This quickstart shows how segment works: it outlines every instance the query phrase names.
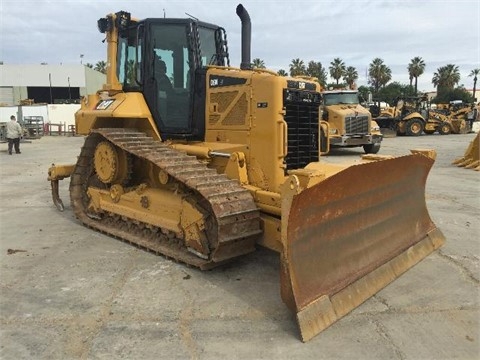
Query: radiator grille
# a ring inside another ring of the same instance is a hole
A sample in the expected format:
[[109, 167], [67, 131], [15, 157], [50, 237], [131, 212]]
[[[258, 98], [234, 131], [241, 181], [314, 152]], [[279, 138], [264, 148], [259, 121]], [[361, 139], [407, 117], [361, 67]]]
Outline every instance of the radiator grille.
[[286, 158], [286, 170], [298, 169], [303, 168], [310, 162], [314, 162], [319, 160], [319, 113], [320, 95], [318, 92], [284, 89], [284, 105], [286, 112], [285, 118], [288, 128], [288, 152]]
[[368, 116], [364, 115], [360, 116], [356, 116], [346, 117], [345, 120], [345, 130], [347, 135], [364, 134], [368, 134], [369, 132], [368, 125], [369, 127], [369, 121]]

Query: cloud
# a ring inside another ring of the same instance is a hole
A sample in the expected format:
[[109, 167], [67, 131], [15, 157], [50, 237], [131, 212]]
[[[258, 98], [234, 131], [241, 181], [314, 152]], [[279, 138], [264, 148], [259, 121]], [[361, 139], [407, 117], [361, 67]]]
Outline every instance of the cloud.
[[[312, 60], [321, 62], [326, 69], [334, 58], [339, 57], [349, 66], [355, 66], [360, 76], [360, 85], [366, 85], [364, 73], [372, 59], [379, 57], [392, 69], [393, 81], [408, 83], [407, 65], [414, 56], [421, 56], [426, 64], [426, 72], [419, 79], [419, 88], [426, 91], [433, 90], [431, 79], [438, 67], [448, 64], [458, 65], [461, 73], [460, 83], [471, 89], [473, 81], [468, 75], [472, 69], [480, 67], [480, 2], [476, 0], [373, 1], [357, 0], [266, 1], [248, 0], [242, 3], [249, 12], [252, 22], [252, 58], [260, 58], [273, 70], [288, 69], [292, 59], [300, 58], [306, 63]], [[226, 28], [232, 66], [240, 66], [240, 21], [235, 12], [238, 2], [229, 0], [178, 1], [160, 2], [156, 0], [119, 1], [67, 0], [2, 0], [0, 4], [0, 61], [23, 64], [44, 62], [55, 64], [95, 63], [105, 59], [106, 50], [102, 34], [98, 33], [96, 21], [107, 14], [123, 10], [131, 12], [133, 16], [140, 19], [148, 17], [187, 17], [186, 13], [207, 22], [220, 25]]]

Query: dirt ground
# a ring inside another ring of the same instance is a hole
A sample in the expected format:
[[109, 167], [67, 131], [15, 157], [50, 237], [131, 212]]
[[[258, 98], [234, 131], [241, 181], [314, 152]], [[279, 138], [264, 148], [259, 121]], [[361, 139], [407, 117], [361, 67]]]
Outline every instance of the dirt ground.
[[[82, 137], [46, 137], [21, 144], [22, 154], [9, 156], [5, 144], [0, 144], [0, 198], [0, 359], [359, 359], [480, 359], [479, 299], [480, 261], [480, 173], [451, 165], [452, 160], [462, 155], [475, 134], [442, 136], [398, 137], [384, 139], [380, 154], [404, 155], [411, 148], [435, 148], [439, 155], [428, 178], [426, 192], [427, 204], [431, 217], [447, 238], [446, 244], [345, 317], [307, 343], [301, 343], [294, 317], [280, 299], [278, 254], [262, 249], [223, 267], [204, 272], [165, 259], [84, 227], [74, 218], [69, 204], [68, 181], [62, 181], [60, 193], [67, 207], [63, 213], [57, 211], [51, 200], [50, 185], [47, 180], [47, 170], [51, 163], [74, 163], [84, 141]], [[350, 161], [359, 157], [363, 152], [359, 149], [334, 150], [322, 160], [327, 162]]]

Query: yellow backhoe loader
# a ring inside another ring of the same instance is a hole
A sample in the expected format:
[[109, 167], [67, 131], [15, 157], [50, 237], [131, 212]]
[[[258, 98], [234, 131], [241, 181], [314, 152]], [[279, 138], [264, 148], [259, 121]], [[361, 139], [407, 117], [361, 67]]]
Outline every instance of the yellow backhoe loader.
[[430, 109], [428, 111], [428, 115], [424, 129], [424, 133], [429, 135], [437, 132], [442, 135], [455, 134], [464, 134], [468, 132], [468, 128], [467, 123], [464, 116], [458, 117], [452, 114], [448, 115], [439, 111]]
[[306, 341], [349, 312], [441, 245], [445, 238], [429, 217], [425, 200], [425, 181], [434, 162], [434, 152], [426, 150], [399, 157], [373, 155], [354, 165], [339, 165], [320, 162], [320, 154], [325, 151], [325, 142], [320, 143], [322, 123], [319, 116], [320, 85], [312, 80], [279, 76], [273, 71], [252, 68], [250, 59], [251, 27], [249, 14], [240, 3], [236, 10], [242, 24], [242, 59], [240, 68], [230, 66], [225, 29], [194, 19], [156, 19], [134, 20], [127, 11], [111, 14], [98, 21], [99, 30], [107, 35], [107, 81], [101, 90], [83, 99], [80, 110], [76, 114], [76, 133], [87, 136], [75, 165], [53, 165], [49, 170], [53, 200], [59, 210], [65, 209], [58, 192], [59, 180], [69, 177], [71, 205], [78, 219], [87, 226], [201, 269], [209, 269], [251, 252], [260, 244], [281, 254], [281, 296], [285, 303], [296, 313], [302, 340]]
[[415, 107], [409, 106], [405, 106], [405, 102], [403, 99], [399, 99], [393, 107], [391, 106], [386, 108], [381, 111], [379, 116], [373, 119], [378, 124], [383, 134], [390, 134], [392, 131], [398, 135], [417, 136], [421, 135], [425, 128], [426, 121], [422, 115], [417, 111]]

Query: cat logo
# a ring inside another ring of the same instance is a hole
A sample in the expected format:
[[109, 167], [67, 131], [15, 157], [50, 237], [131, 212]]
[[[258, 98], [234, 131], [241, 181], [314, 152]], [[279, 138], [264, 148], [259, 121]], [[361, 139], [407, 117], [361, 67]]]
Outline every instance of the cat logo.
[[299, 85], [299, 89], [303, 89], [301, 90], [305, 89], [306, 83], [304, 82], [299, 82], [298, 85]]

